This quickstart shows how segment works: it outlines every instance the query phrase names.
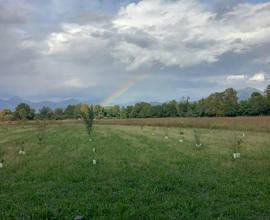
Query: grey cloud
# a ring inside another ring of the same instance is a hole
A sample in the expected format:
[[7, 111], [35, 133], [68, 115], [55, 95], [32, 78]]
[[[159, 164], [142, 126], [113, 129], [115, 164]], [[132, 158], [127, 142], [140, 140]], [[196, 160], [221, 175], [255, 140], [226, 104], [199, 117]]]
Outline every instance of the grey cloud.
[[215, 19], [219, 19], [217, 20], [224, 18], [224, 15], [228, 13], [229, 12], [231, 12], [234, 8], [235, 7], [240, 4], [245, 2], [242, 0], [217, 0], [214, 5], [213, 7], [213, 11], [215, 14]]
[[71, 23], [76, 23], [82, 25], [83, 25], [95, 22], [94, 23], [102, 24], [111, 23], [111, 20], [115, 17], [107, 14], [106, 14], [102, 11], [94, 11], [92, 12], [77, 12], [77, 15], [72, 17], [68, 20]]
[[266, 6], [260, 9], [258, 9], [257, 8], [256, 13], [259, 13], [269, 11], [270, 14], [270, 5], [266, 5]]
[[22, 21], [22, 17], [21, 17], [14, 11], [6, 8], [0, 5], [0, 25], [7, 24], [12, 24], [21, 23]]

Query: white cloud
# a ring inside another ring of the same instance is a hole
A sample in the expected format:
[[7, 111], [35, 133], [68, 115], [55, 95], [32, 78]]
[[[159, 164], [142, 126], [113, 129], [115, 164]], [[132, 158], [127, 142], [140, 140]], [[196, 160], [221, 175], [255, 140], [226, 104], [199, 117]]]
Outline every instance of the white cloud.
[[137, 4], [133, 3], [121, 8], [117, 17], [112, 20], [112, 26], [104, 25], [93, 23], [82, 25], [65, 23], [62, 27], [62, 32], [52, 33], [47, 42], [50, 49], [50, 54], [61, 52], [66, 56], [74, 56], [74, 53], [81, 57], [102, 52], [113, 58], [117, 62], [124, 64], [127, 70], [134, 70], [140, 67], [147, 67], [152, 66], [155, 62], [159, 62], [167, 66], [177, 65], [181, 68], [206, 63], [212, 63], [219, 60], [219, 56], [229, 51], [233, 51], [237, 53], [244, 53], [250, 50], [252, 47], [262, 43], [270, 42], [270, 24], [269, 13], [266, 9], [270, 6], [270, 2], [262, 4], [240, 4], [231, 11], [223, 15], [223, 19], [215, 19], [216, 14], [208, 9], [205, 5], [195, 0], [170, 1], [156, 0], [144, 0]]
[[265, 74], [266, 76], [265, 72], [262, 72], [255, 74], [253, 77], [249, 78], [249, 80], [263, 82], [265, 79]]
[[87, 83], [82, 81], [82, 80], [74, 78], [74, 79], [67, 80], [62, 83], [62, 86], [64, 86], [76, 88], [86, 88], [88, 87]]
[[245, 75], [230, 75], [232, 76], [228, 76], [227, 79], [228, 81], [235, 80], [242, 80], [247, 78], [247, 76]]

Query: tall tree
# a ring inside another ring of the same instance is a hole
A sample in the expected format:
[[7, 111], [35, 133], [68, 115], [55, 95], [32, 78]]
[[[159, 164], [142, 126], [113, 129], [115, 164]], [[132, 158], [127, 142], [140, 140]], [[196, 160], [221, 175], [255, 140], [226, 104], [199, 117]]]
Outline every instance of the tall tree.
[[250, 115], [252, 114], [251, 109], [251, 105], [249, 101], [245, 100], [241, 100], [239, 106], [238, 111], [238, 115], [240, 115], [245, 116]]
[[48, 107], [44, 106], [40, 109], [39, 110], [39, 114], [41, 118], [45, 118], [49, 119], [53, 117], [54, 113], [52, 109], [47, 106]]
[[133, 106], [131, 105], [132, 106], [127, 106], [126, 108], [126, 112], [127, 118], [130, 118], [130, 113], [132, 112]]
[[0, 113], [0, 115], [5, 116], [11, 114], [11, 110], [7, 109], [3, 109]]
[[[31, 118], [30, 110], [30, 106], [28, 104], [24, 103], [20, 103], [15, 109], [15, 116], [20, 119], [23, 118], [28, 118], [28, 120], [30, 116]], [[22, 115], [20, 115], [20, 111], [21, 110], [21, 112]], [[25, 109], [23, 110], [22, 111], [21, 109]]]
[[64, 114], [70, 116], [74, 116], [74, 113], [75, 105], [68, 105], [64, 111]]
[[80, 103], [76, 105], [74, 109], [73, 114], [74, 114], [76, 118], [80, 118], [81, 116], [81, 108], [82, 104]]
[[196, 110], [199, 116], [201, 117], [205, 115], [205, 99], [203, 98], [200, 100], [199, 101], [196, 107]]
[[253, 106], [252, 104], [251, 110], [254, 115], [256, 115], [265, 114], [267, 110], [267, 98], [263, 96], [261, 94], [257, 96], [252, 97], [254, 98]]
[[120, 119], [127, 119], [127, 108], [126, 110], [125, 106], [122, 106], [120, 110]]
[[191, 98], [187, 97], [185, 98], [183, 95], [178, 105], [178, 108], [177, 108], [179, 116], [181, 117], [185, 117], [185, 114], [188, 112], [190, 103], [189, 104], [189, 99]]
[[93, 108], [94, 118], [99, 118], [99, 113], [100, 111], [102, 106], [97, 104], [98, 105], [94, 105]]
[[120, 106], [118, 105], [114, 105], [113, 110], [113, 115], [114, 117], [119, 119], [120, 117]]
[[54, 111], [56, 116], [60, 116], [64, 114], [64, 112], [63, 108], [56, 108], [55, 111]]

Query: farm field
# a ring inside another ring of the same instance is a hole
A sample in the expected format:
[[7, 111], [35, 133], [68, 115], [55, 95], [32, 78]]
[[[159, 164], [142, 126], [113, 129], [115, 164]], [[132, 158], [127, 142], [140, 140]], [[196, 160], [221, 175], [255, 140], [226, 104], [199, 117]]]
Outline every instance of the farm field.
[[[268, 132], [247, 131], [237, 130], [220, 130], [201, 129], [201, 147], [195, 147], [194, 128], [185, 128], [183, 142], [179, 143], [179, 129], [172, 126], [168, 132], [168, 139], [164, 138], [166, 131], [161, 127], [155, 129], [149, 126], [144, 126], [141, 133], [141, 126], [107, 125], [95, 124], [90, 143], [83, 124], [69, 123], [50, 125], [45, 130], [44, 143], [38, 144], [37, 129], [28, 125], [24, 127], [0, 131], [0, 144], [3, 153], [0, 157], [5, 158], [4, 167], [0, 169], [0, 219], [73, 219], [77, 216], [82, 215], [89, 219], [270, 219], [270, 137]], [[233, 155], [236, 141], [243, 140], [240, 150], [241, 157], [234, 160]], [[19, 155], [20, 147], [13, 142], [19, 138], [24, 138], [24, 148], [26, 155]], [[93, 166], [93, 158], [98, 162]]]
[[[138, 119], [140, 118], [132, 119], [108, 119], [94, 120], [94, 124], [111, 125], [138, 125], [138, 126], [142, 124], [146, 126], [166, 126], [177, 127], [181, 126], [183, 120], [187, 128], [196, 128], [213, 129], [230, 130], [249, 131], [253, 131], [270, 132], [270, 116], [259, 116], [257, 117], [216, 117], [182, 118], [150, 118]], [[62, 122], [69, 123], [83, 123], [83, 120], [65, 120]]]

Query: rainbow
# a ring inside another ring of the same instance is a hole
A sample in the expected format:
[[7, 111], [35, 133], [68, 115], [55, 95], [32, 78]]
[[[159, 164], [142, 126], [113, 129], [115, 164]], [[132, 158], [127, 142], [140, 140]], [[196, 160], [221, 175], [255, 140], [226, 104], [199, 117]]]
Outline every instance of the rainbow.
[[138, 78], [137, 78], [131, 82], [130, 82], [127, 84], [126, 84], [121, 88], [114, 93], [104, 101], [101, 104], [101, 106], [109, 106], [117, 99], [123, 95], [135, 85], [140, 82], [142, 81], [152, 74], [153, 73], [149, 73], [147, 74], [142, 75]]

